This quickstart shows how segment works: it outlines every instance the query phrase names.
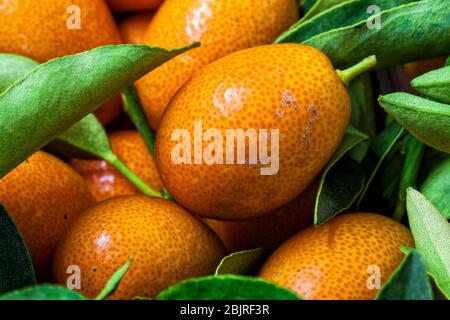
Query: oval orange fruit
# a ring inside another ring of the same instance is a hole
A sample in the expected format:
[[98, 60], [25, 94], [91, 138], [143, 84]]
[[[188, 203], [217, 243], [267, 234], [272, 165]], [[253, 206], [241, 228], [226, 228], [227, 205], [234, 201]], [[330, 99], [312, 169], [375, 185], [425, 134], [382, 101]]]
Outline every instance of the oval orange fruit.
[[36, 0], [32, 1], [5, 1], [0, 8], [0, 18], [2, 22], [0, 26], [0, 52], [21, 54], [40, 62], [45, 62], [51, 59], [88, 50], [102, 45], [115, 44], [121, 43], [121, 39], [113, 18], [104, 0]]
[[312, 224], [314, 216], [314, 205], [318, 187], [318, 183], [313, 183], [299, 196], [287, 204], [266, 215], [254, 219], [239, 221], [224, 221], [209, 219], [205, 219], [206, 223], [212, 228], [221, 239], [229, 252], [234, 252], [262, 247], [268, 250], [273, 250], [290, 237], [306, 227]]
[[239, 220], [255, 218], [282, 206], [296, 197], [310, 184], [330, 158], [340, 143], [349, 121], [350, 111], [350, 102], [348, 94], [327, 57], [314, 48], [296, 44], [281, 44], [257, 47], [236, 52], [205, 67], [189, 80], [173, 99], [162, 120], [156, 139], [156, 161], [163, 183], [170, 193], [183, 207], [204, 217], [222, 220]]
[[137, 89], [150, 124], [155, 130], [159, 125], [160, 119], [170, 100], [181, 86], [198, 70], [204, 66], [230, 53], [247, 48], [272, 43], [276, 37], [291, 26], [299, 17], [298, 1], [294, 0], [268, 0], [262, 1], [244, 0], [166, 0], [162, 5], [151, 22], [145, 36], [144, 44], [166, 48], [174, 48], [188, 45], [194, 42], [201, 42], [201, 47], [190, 51], [171, 60], [151, 72], [137, 82]]
[[81, 292], [92, 298], [99, 294], [110, 276], [127, 261], [128, 257], [133, 257], [133, 263], [111, 299], [130, 299], [138, 296], [153, 297], [166, 288], [184, 279], [212, 274], [225, 252], [223, 245], [217, 236], [200, 220], [172, 202], [143, 196], [125, 196], [106, 200], [85, 211], [68, 231], [58, 246], [54, 260], [54, 279], [57, 283], [65, 284], [69, 276], [66, 272], [68, 266], [75, 265], [81, 269]]
[[142, 14], [137, 14], [126, 18], [119, 23], [119, 30], [121, 34], [122, 38], [125, 43], [136, 44], [143, 44], [143, 38], [145, 34], [147, 28], [153, 16], [153, 13], [140, 13]]
[[137, 11], [155, 9], [159, 7], [160, 5], [164, 0], [107, 0], [108, 3], [113, 11], [121, 12], [130, 11]]
[[[114, 20], [104, 0], [35, 0], [31, 1], [3, 1], [0, 7], [0, 52], [24, 55], [42, 63], [54, 58], [86, 51], [102, 45], [117, 44], [121, 43], [121, 38]], [[120, 97], [116, 97], [98, 109], [96, 113], [103, 124], [107, 124], [118, 115], [122, 107]]]
[[400, 250], [400, 246], [405, 245], [410, 247], [414, 245], [411, 233], [408, 229], [399, 223], [387, 217], [378, 214], [366, 213], [353, 213], [339, 216], [316, 228], [312, 227], [306, 229], [293, 236], [274, 252], [261, 269], [259, 276], [291, 290], [305, 299], [373, 299], [381, 286], [398, 266], [402, 260], [404, 255]]
[[[137, 131], [128, 130], [112, 132], [108, 135], [113, 152], [135, 173], [154, 190], [160, 190], [164, 187], [161, 181], [155, 164], [146, 144], [140, 134]], [[139, 192], [136, 187], [129, 182], [123, 175], [105, 161], [101, 160], [86, 160], [74, 159], [70, 161], [70, 165], [81, 174], [91, 192], [97, 201], [101, 201], [106, 199], [124, 195], [138, 194]]]
[[54, 250], [58, 241], [66, 229], [76, 218], [79, 212], [94, 204], [94, 200], [80, 175], [69, 166], [57, 158], [42, 151], [38, 151], [16, 168], [0, 180], [0, 201], [6, 208], [15, 222], [24, 239], [31, 256], [38, 281], [48, 281], [51, 274], [51, 263]]

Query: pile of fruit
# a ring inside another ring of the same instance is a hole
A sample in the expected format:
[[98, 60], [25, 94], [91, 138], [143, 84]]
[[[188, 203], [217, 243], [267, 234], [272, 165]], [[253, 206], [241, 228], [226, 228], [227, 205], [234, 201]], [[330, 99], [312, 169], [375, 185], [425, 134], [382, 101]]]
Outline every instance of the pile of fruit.
[[0, 2], [0, 299], [448, 299], [450, 295], [450, 58], [450, 8], [448, 0], [178, 0], [176, 0], [17, 0]]

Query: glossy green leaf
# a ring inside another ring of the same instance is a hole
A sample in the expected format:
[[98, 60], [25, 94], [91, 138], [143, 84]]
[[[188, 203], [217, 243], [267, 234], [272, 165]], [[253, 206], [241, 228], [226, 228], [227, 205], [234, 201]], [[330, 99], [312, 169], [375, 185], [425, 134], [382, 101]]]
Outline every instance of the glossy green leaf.
[[406, 205], [406, 192], [407, 188], [412, 187], [416, 187], [416, 184], [421, 164], [425, 149], [425, 145], [419, 141], [409, 134], [404, 137], [403, 142], [404, 147], [405, 151], [405, 157], [403, 165], [400, 176], [398, 192], [398, 197], [397, 204], [394, 210], [393, 218], [397, 220], [397, 221], [401, 221], [405, 211]]
[[373, 99], [373, 85], [370, 78], [370, 73], [365, 73], [351, 81], [348, 88], [348, 92], [350, 96], [352, 109], [350, 124], [357, 129], [372, 138], [376, 133], [375, 113]]
[[122, 97], [124, 104], [124, 109], [140, 133], [146, 143], [151, 155], [154, 155], [155, 134], [149, 127], [146, 117], [142, 109], [141, 104], [138, 97], [134, 86], [130, 86], [123, 92]]
[[[367, 22], [363, 21], [347, 27], [330, 30], [310, 38], [302, 43], [317, 48], [328, 56], [336, 68], [343, 69], [348, 68], [369, 55], [376, 55], [378, 60], [377, 69], [448, 54], [450, 50], [450, 22], [448, 18], [450, 11], [450, 7], [447, 0], [423, 0], [382, 11], [379, 15], [381, 28], [368, 28]], [[417, 26], [420, 26], [420, 32], [417, 32]]]
[[[79, 158], [101, 158], [101, 154], [104, 154], [110, 150], [108, 139], [104, 131], [102, 126], [92, 114], [90, 114], [73, 126], [64, 133], [51, 142], [47, 149], [55, 153], [61, 154], [65, 156]], [[24, 76], [39, 64], [25, 57], [17, 55], [0, 54], [0, 65], [7, 69], [0, 69], [0, 82], [7, 85], [5, 89]]]
[[34, 68], [40, 65], [35, 61], [23, 56], [12, 54], [0, 54], [0, 93], [1, 93], [19, 79], [24, 76]]
[[73, 291], [61, 286], [46, 284], [41, 285], [33, 286], [19, 290], [13, 291], [0, 295], [0, 300], [87, 300], [87, 298], [77, 292]]
[[216, 276], [193, 279], [182, 282], [162, 292], [158, 297], [159, 300], [299, 300], [298, 296], [286, 289], [277, 286], [267, 281], [257, 278], [232, 275], [224, 275], [220, 276]]
[[450, 156], [449, 154], [440, 151], [430, 147], [427, 147], [425, 153], [422, 165], [420, 171], [419, 181], [419, 185], [422, 185], [425, 180], [431, 173], [431, 172], [435, 170], [435, 168], [439, 166], [446, 161]]
[[57, 137], [50, 143], [49, 148], [55, 153], [69, 157], [92, 159], [98, 158], [101, 159], [107, 159], [112, 152], [110, 143], [106, 132], [102, 125], [93, 114], [89, 114], [80, 121], [74, 125]]
[[416, 247], [424, 260], [427, 271], [434, 279], [438, 287], [447, 298], [450, 298], [450, 224], [436, 208], [420, 193], [412, 188], [409, 188], [407, 192], [407, 210], [410, 226], [415, 242]]
[[85, 157], [94, 156], [103, 159], [116, 169], [140, 191], [144, 194], [155, 197], [160, 197], [169, 198], [168, 194], [163, 195], [159, 192], [152, 189], [138, 176], [124, 164], [122, 160], [112, 151], [107, 134], [103, 127], [94, 115], [90, 114], [61, 134], [49, 145], [49, 149], [55, 153], [69, 157]]
[[348, 152], [348, 156], [356, 162], [356, 163], [361, 164], [367, 154], [370, 147], [370, 142], [368, 141], [363, 141], [355, 146], [355, 147]]
[[401, 136], [403, 134], [404, 130], [397, 122], [393, 122], [384, 130], [369, 143], [371, 143], [369, 151], [363, 162], [364, 167], [367, 175], [367, 179], [364, 187], [357, 204], [357, 208], [360, 207], [375, 176], [378, 172], [381, 165], [398, 140]]
[[352, 159], [348, 156], [344, 156], [341, 160], [336, 163], [329, 171], [322, 185], [321, 184], [320, 194], [316, 200], [314, 223], [317, 226], [324, 223], [338, 214], [350, 208], [357, 199], [364, 187], [365, 178], [365, 174], [362, 168]]
[[[128, 115], [139, 132], [144, 140], [148, 148], [151, 155], [154, 156], [155, 150], [155, 134], [150, 128], [135, 89], [134, 85], [130, 85], [122, 94], [122, 98], [124, 106], [124, 110]], [[167, 200], [173, 200], [172, 196], [168, 192], [164, 187], [160, 192], [160, 196]]]
[[300, 0], [300, 6], [302, 10], [303, 13], [305, 13], [309, 11], [313, 7], [317, 0]]
[[434, 169], [427, 177], [423, 183], [420, 189], [421, 193], [433, 204], [446, 219], [450, 219], [450, 156], [448, 156], [446, 160]]
[[412, 0], [353, 0], [349, 1], [338, 1], [337, 5], [330, 7], [311, 18], [309, 18], [307, 13], [306, 19], [302, 19], [277, 39], [275, 43], [301, 43], [312, 37], [331, 30], [346, 27], [368, 19], [373, 13], [368, 13], [367, 11], [369, 6], [373, 5], [378, 6], [382, 11], [387, 10], [403, 4], [410, 3]]
[[170, 50], [142, 45], [117, 45], [101, 47], [82, 53], [52, 60], [37, 67], [25, 77], [11, 86], [0, 95], [0, 128], [2, 132], [0, 139], [0, 178], [36, 151], [40, 149], [55, 138], [112, 97], [123, 90], [135, 81], [156, 67], [192, 47]]
[[450, 105], [440, 103], [429, 100], [411, 94], [400, 92], [378, 97], [380, 105], [414, 136], [419, 140], [432, 147], [445, 152], [450, 153]]
[[115, 292], [126, 273], [131, 265], [133, 259], [131, 256], [126, 263], [116, 271], [113, 275], [108, 281], [106, 285], [99, 295], [97, 296], [95, 300], [103, 300], [110, 296]]
[[412, 87], [419, 93], [422, 95], [427, 96], [444, 103], [450, 104], [450, 65], [436, 70], [433, 70], [414, 79], [411, 83]]
[[412, 253], [415, 249], [412, 248], [405, 245], [401, 245], [400, 247], [400, 251], [401, 251], [406, 255], [408, 255]]
[[0, 203], [0, 294], [12, 290], [35, 284], [35, 276], [31, 259], [21, 235], [5, 208]]
[[398, 268], [394, 272], [378, 293], [376, 300], [433, 300], [433, 294], [431, 285], [421, 255], [415, 250], [411, 250], [406, 256]]
[[258, 268], [260, 263], [267, 257], [267, 251], [263, 248], [257, 248], [250, 250], [244, 250], [239, 252], [235, 252], [228, 255], [224, 257], [217, 268], [216, 267], [215, 275], [235, 274], [240, 275], [249, 275]]
[[339, 4], [348, 0], [316, 0], [309, 10], [303, 16], [300, 21], [303, 22], [330, 8]]
[[376, 195], [376, 200], [379, 205], [377, 208], [379, 212], [393, 212], [396, 205], [397, 205], [399, 193], [399, 185], [401, 177], [401, 172], [402, 172], [405, 160], [405, 152], [402, 144], [397, 143], [397, 144], [389, 153], [381, 165], [378, 173], [379, 179], [379, 183], [377, 186], [377, 190], [379, 190]]
[[344, 157], [347, 153], [360, 143], [368, 139], [366, 135], [351, 127], [349, 127], [346, 132], [340, 145], [331, 160], [323, 171], [320, 181], [316, 202], [314, 216], [314, 221], [315, 225], [319, 225], [325, 222], [339, 213], [349, 208], [353, 203], [359, 194], [364, 184], [365, 175], [362, 169], [349, 157]]

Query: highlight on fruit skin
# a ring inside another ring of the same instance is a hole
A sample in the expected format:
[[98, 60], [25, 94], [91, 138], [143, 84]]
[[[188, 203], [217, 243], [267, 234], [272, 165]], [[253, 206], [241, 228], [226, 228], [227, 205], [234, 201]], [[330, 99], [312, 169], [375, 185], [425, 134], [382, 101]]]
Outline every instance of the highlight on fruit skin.
[[172, 202], [144, 196], [137, 195], [118, 197], [104, 201], [83, 212], [61, 240], [55, 253], [53, 268], [54, 282], [64, 285], [70, 275], [66, 271], [68, 266], [75, 265], [80, 268], [82, 277], [80, 292], [91, 298], [96, 297], [112, 274], [127, 261], [129, 257], [133, 257], [133, 264], [110, 299], [132, 299], [138, 296], [153, 297], [164, 289], [185, 279], [212, 274], [225, 253], [225, 248], [216, 234], [196, 217]]
[[174, 48], [188, 45], [194, 42], [200, 42], [201, 46], [169, 61], [151, 72], [137, 82], [138, 93], [149, 122], [153, 129], [157, 129], [165, 109], [175, 94], [186, 81], [196, 72], [206, 65], [233, 52], [251, 47], [273, 43], [276, 38], [298, 20], [299, 12], [297, 0], [190, 0], [165, 0], [151, 22], [144, 38], [144, 43], [151, 46], [157, 46], [165, 48]]
[[[256, 218], [280, 207], [297, 197], [316, 177], [334, 153], [340, 142], [349, 123], [350, 111], [350, 100], [347, 92], [337, 75], [329, 59], [321, 52], [311, 47], [297, 44], [278, 44], [257, 47], [236, 52], [216, 61], [205, 67], [189, 80], [177, 94], [166, 111], [159, 128], [156, 141], [156, 163], [165, 186], [174, 199], [189, 210], [203, 217], [221, 220], [242, 220]], [[245, 160], [250, 161], [248, 147], [237, 142], [230, 148], [233, 152], [229, 157], [226, 145], [237, 141], [236, 134], [227, 139], [227, 129], [241, 129], [244, 134], [254, 134], [253, 142], [261, 144], [267, 148], [268, 164], [263, 164], [261, 155], [254, 153], [255, 164], [238, 164], [238, 153], [245, 154]], [[213, 137], [208, 138], [201, 135], [211, 130], [219, 136], [217, 140]], [[204, 157], [209, 151], [212, 155], [209, 160]], [[200, 159], [193, 155], [199, 149]], [[265, 146], [264, 139], [256, 137], [266, 134]], [[213, 141], [214, 149], [210, 150]]]
[[338, 300], [345, 299], [358, 300], [373, 299], [380, 288], [400, 263], [404, 256], [400, 249], [402, 245], [414, 247], [413, 239], [410, 231], [399, 223], [387, 217], [372, 213], [350, 213], [339, 216], [316, 228], [312, 227], [303, 230], [289, 239], [276, 250], [265, 263], [259, 273], [259, 277], [288, 288], [305, 299], [315, 299]]
[[18, 228], [23, 237], [30, 254], [38, 281], [48, 281], [51, 277], [51, 263], [55, 247], [66, 229], [75, 221], [79, 213], [94, 204], [94, 200], [83, 180], [79, 174], [69, 166], [57, 158], [43, 151], [38, 151], [28, 159], [0, 180], [0, 203], [5, 206]]
[[[159, 190], [163, 189], [163, 185], [161, 181], [153, 159], [143, 138], [136, 130], [122, 130], [113, 132], [108, 135], [113, 152], [134, 172], [147, 184], [154, 190]], [[88, 187], [97, 202], [118, 196], [139, 194], [138, 189], [131, 183], [119, 172], [104, 160], [91, 160], [73, 159], [68, 162], [84, 179]]]

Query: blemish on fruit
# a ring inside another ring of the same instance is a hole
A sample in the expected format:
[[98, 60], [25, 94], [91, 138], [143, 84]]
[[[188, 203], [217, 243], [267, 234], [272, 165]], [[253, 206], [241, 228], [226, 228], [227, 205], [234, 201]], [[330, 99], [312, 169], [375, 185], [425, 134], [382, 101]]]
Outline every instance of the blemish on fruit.
[[295, 96], [292, 90], [286, 89], [281, 91], [281, 104], [283, 107], [287, 107], [294, 111], [297, 111], [298, 108], [296, 103], [297, 101]]
[[314, 123], [319, 119], [318, 111], [316, 107], [312, 104], [308, 109], [308, 111], [310, 114], [310, 118], [307, 124], [306, 128], [302, 137], [302, 144], [304, 152], [305, 156], [308, 152], [310, 148], [311, 142], [311, 136], [313, 128]]

